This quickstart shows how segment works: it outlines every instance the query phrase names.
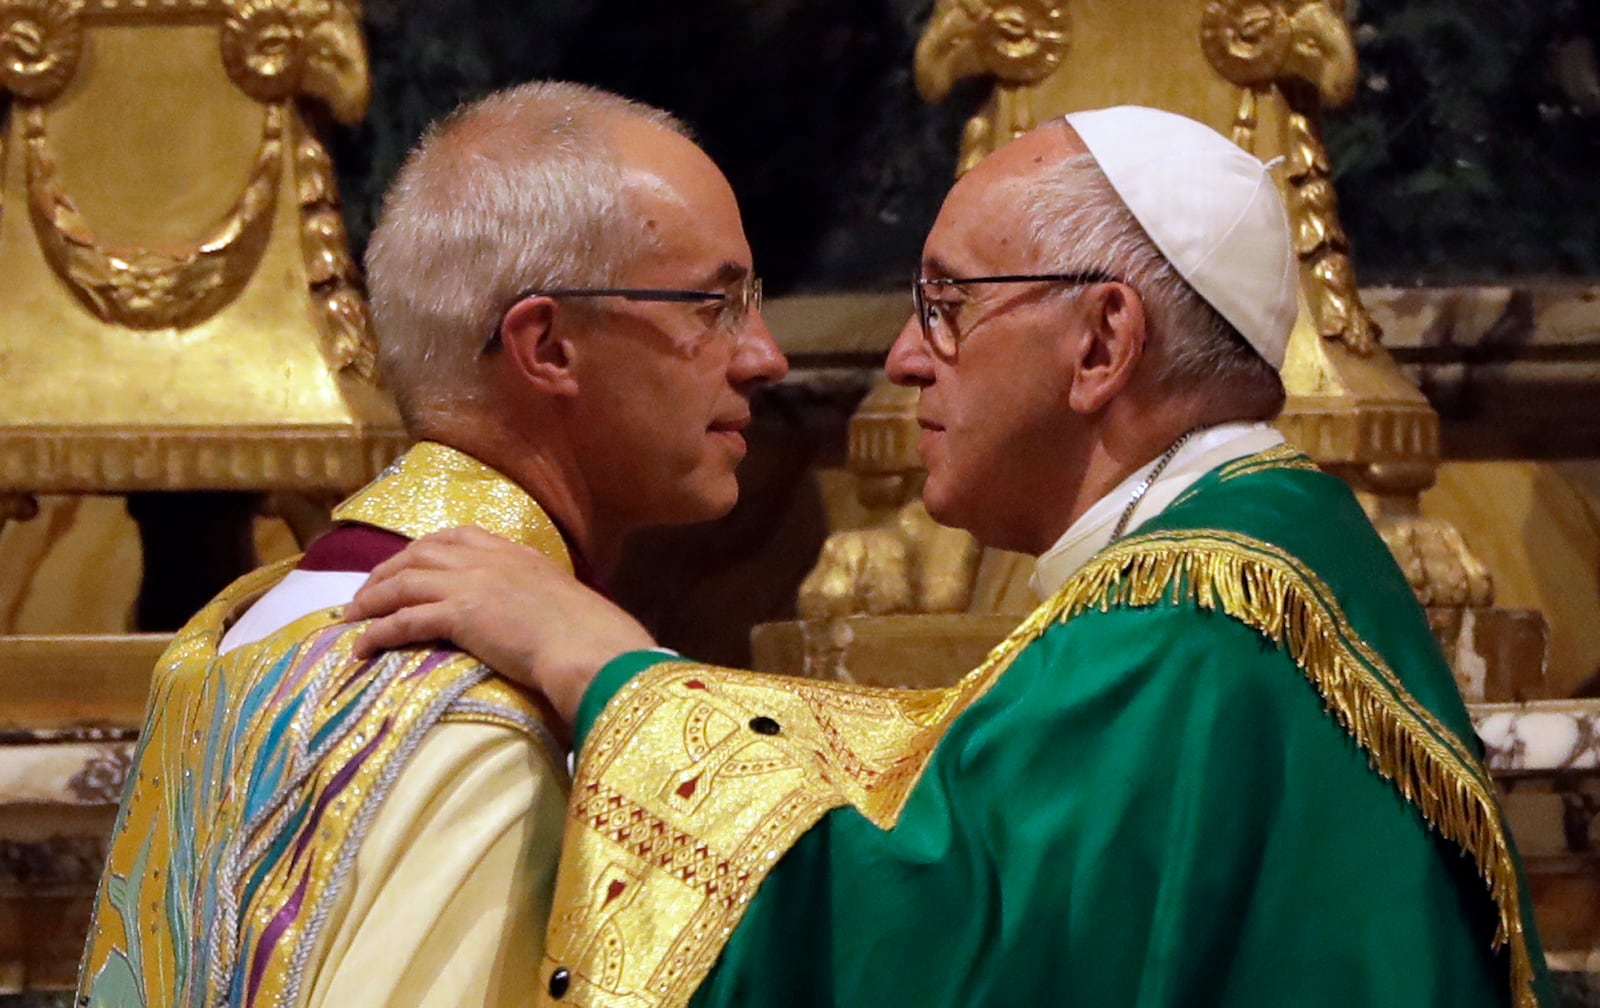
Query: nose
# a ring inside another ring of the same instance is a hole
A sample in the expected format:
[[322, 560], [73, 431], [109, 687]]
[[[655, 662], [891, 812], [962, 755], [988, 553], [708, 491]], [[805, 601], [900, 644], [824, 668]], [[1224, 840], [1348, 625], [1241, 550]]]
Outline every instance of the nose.
[[788, 361], [778, 346], [759, 309], [751, 311], [747, 324], [740, 334], [730, 366], [729, 382], [742, 390], [780, 381], [789, 371]]
[[918, 319], [913, 314], [903, 326], [890, 349], [885, 365], [886, 376], [895, 384], [910, 387], [926, 387], [934, 382], [932, 363]]

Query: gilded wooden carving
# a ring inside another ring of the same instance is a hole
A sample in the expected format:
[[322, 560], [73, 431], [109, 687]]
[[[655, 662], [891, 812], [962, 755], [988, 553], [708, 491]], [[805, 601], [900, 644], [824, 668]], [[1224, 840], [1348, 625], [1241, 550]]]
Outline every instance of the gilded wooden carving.
[[[43, 0], [0, 0], [1, 84], [16, 96], [26, 154], [28, 203], [40, 246], [54, 270], [89, 310], [106, 322], [134, 329], [187, 328], [210, 317], [233, 300], [258, 267], [269, 235], [285, 158], [285, 131], [290, 102], [302, 94], [319, 99], [342, 121], [357, 121], [364, 112], [368, 89], [362, 45], [354, 12], [343, 1], [227, 0], [220, 42], [222, 63], [234, 85], [266, 106], [257, 151], [236, 201], [206, 232], [175, 248], [116, 246], [102, 241], [63, 183], [50, 143], [46, 106], [71, 84], [83, 47], [83, 2], [54, 3]], [[342, 230], [328, 221], [338, 204], [326, 182], [327, 158], [314, 136], [300, 137], [297, 163], [313, 174], [303, 206], [305, 251], [333, 359], [340, 365], [371, 375], [372, 354], [355, 290]]]
[[9, 279], [0, 295], [0, 487], [55, 493], [205, 486], [296, 490], [360, 485], [404, 443], [393, 408], [375, 386], [375, 348], [358, 269], [348, 250], [332, 165], [317, 131], [320, 121], [357, 122], [365, 113], [371, 86], [357, 0], [0, 0], [0, 269]]

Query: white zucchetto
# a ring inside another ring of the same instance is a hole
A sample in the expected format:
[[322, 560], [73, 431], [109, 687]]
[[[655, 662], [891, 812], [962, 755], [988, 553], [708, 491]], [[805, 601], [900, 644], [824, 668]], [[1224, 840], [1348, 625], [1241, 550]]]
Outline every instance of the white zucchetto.
[[1274, 367], [1281, 367], [1297, 312], [1298, 266], [1282, 199], [1266, 165], [1210, 127], [1174, 113], [1138, 106], [1120, 106], [1068, 114], [1064, 119], [1079, 136], [1117, 193], [1163, 255], [1194, 289], [1240, 332], [1249, 344]]

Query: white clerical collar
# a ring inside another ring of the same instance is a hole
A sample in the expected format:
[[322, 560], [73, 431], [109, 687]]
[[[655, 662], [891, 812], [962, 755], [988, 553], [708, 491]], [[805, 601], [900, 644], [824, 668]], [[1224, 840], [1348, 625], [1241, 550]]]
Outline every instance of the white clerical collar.
[[1111, 543], [1117, 525], [1139, 487], [1150, 481], [1135, 505], [1124, 535], [1156, 516], [1201, 477], [1219, 465], [1283, 444], [1283, 436], [1266, 423], [1234, 422], [1206, 428], [1191, 435], [1169, 458], [1156, 459], [1134, 472], [1083, 513], [1051, 548], [1039, 557], [1030, 584], [1040, 598], [1051, 596], [1095, 555]]

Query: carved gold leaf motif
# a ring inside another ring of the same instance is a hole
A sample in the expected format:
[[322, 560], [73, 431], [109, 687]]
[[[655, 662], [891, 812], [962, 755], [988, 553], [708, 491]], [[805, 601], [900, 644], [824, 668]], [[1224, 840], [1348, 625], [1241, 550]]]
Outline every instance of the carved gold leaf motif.
[[1065, 7], [1043, 0], [1015, 0], [984, 9], [977, 20], [977, 31], [985, 69], [995, 76], [1012, 83], [1029, 84], [1043, 80], [1059, 66], [1069, 44], [1069, 33]]
[[1201, 45], [1208, 59], [1221, 75], [1235, 84], [1252, 87], [1271, 83], [1278, 77], [1291, 41], [1291, 29], [1288, 16], [1281, 4], [1270, 0], [1211, 0], [1202, 14]]
[[82, 49], [81, 0], [0, 0], [0, 87], [22, 98], [37, 101], [46, 101], [58, 95], [73, 78]]
[[62, 185], [49, 144], [43, 109], [32, 104], [21, 108], [30, 210], [44, 257], [75, 294], [100, 319], [137, 330], [193, 326], [231, 302], [252, 275], [266, 246], [282, 168], [282, 146], [286, 107], [280, 104], [267, 107], [261, 143], [245, 188], [232, 207], [204, 238], [176, 251], [102, 246]]

